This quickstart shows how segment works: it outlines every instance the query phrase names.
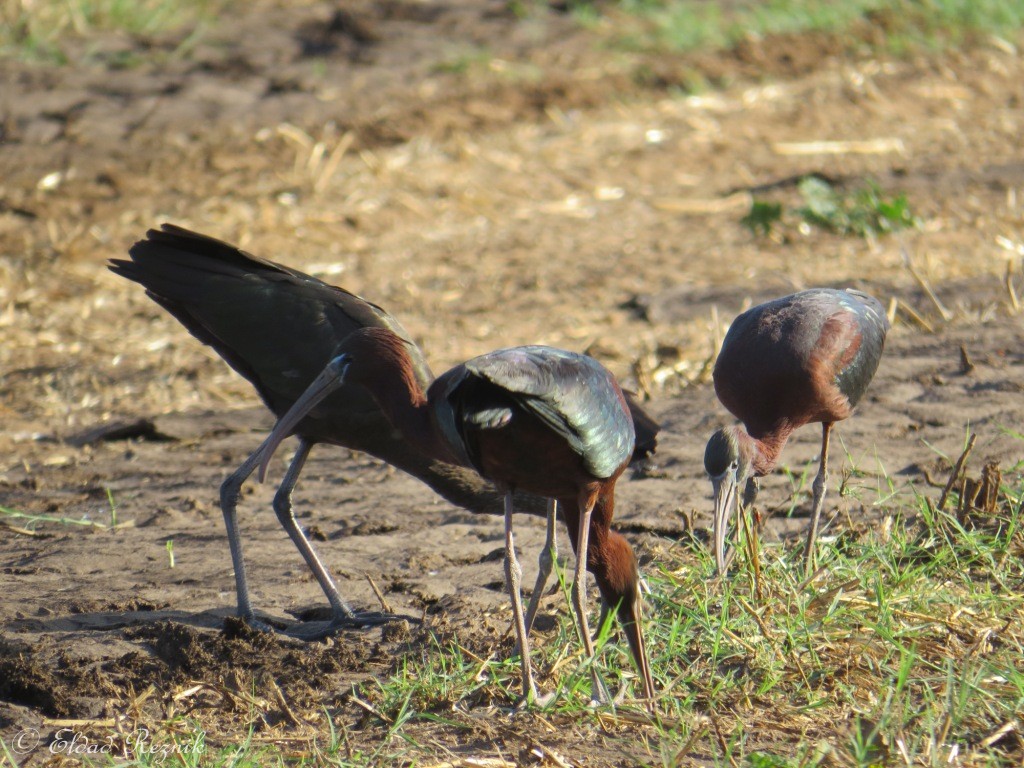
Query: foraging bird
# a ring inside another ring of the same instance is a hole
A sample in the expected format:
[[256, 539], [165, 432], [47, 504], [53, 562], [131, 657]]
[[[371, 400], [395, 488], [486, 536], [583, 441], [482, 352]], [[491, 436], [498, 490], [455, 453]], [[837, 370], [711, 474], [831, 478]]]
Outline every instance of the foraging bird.
[[[641, 626], [642, 603], [638, 568], [632, 549], [621, 535], [611, 530], [615, 482], [632, 458], [635, 440], [633, 420], [624, 395], [611, 373], [591, 357], [547, 347], [529, 346], [499, 350], [472, 359], [445, 372], [424, 391], [408, 341], [386, 328], [364, 328], [350, 334], [340, 343], [331, 362], [278, 423], [259, 451], [260, 476], [278, 444], [324, 399], [341, 387], [359, 384], [371, 392], [396, 429], [425, 456], [474, 468], [504, 491], [505, 531], [505, 570], [523, 673], [524, 701], [537, 698], [529, 656], [528, 629], [520, 598], [521, 570], [513, 548], [513, 490], [521, 489], [559, 501], [577, 557], [572, 599], [588, 661], [595, 656], [586, 618], [586, 569], [594, 572], [603, 602], [602, 616], [616, 609], [643, 682], [645, 698], [652, 698], [653, 688]], [[595, 699], [600, 697], [600, 682], [592, 667]], [[553, 515], [549, 515], [549, 543], [553, 526]]]
[[[758, 491], [757, 479], [772, 471], [791, 432], [806, 424], [820, 422], [823, 430], [819, 469], [814, 481], [811, 520], [804, 556], [806, 571], [813, 569], [815, 539], [824, 499], [830, 431], [835, 422], [848, 418], [869, 384], [879, 364], [889, 323], [880, 302], [859, 290], [810, 289], [755, 306], [737, 317], [728, 330], [712, 374], [719, 401], [743, 424], [719, 429], [708, 441], [703, 462], [713, 484], [714, 502], [713, 535], [717, 571], [725, 572], [725, 531], [735, 506], [750, 507]], [[745, 484], [742, 506], [737, 501], [738, 488]]]
[[[246, 253], [225, 242], [165, 223], [160, 230], [152, 230], [129, 250], [130, 260], [111, 260], [110, 270], [145, 287], [148, 296], [178, 319], [197, 339], [211, 347], [237, 372], [252, 383], [269, 409], [280, 418], [329, 361], [338, 342], [355, 330], [368, 327], [387, 328], [406, 339], [412, 374], [420, 386], [427, 387], [433, 377], [422, 354], [392, 316], [362, 298], [297, 271]], [[407, 444], [363, 386], [344, 386], [294, 428], [300, 445], [272, 502], [278, 518], [304, 558], [331, 604], [332, 618], [325, 628], [312, 623], [290, 632], [312, 639], [336, 628], [365, 623], [374, 616], [356, 613], [348, 606], [293, 516], [291, 495], [306, 459], [315, 443], [327, 443], [367, 452], [423, 481], [451, 503], [477, 513], [504, 514], [504, 496], [471, 470], [432, 460]], [[242, 486], [258, 464], [252, 456], [222, 482], [220, 497], [235, 574], [238, 615], [258, 627], [250, 597], [235, 511]], [[634, 458], [640, 458], [654, 450], [658, 426], [628, 397], [638, 437]], [[547, 509], [543, 498], [517, 493], [516, 509], [540, 515]]]

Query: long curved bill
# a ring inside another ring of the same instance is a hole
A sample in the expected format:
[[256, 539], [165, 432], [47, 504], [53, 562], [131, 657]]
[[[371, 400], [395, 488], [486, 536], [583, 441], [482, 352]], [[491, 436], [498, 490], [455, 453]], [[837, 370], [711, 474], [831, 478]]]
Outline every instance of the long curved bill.
[[644, 696], [648, 701], [648, 709], [652, 708], [654, 700], [654, 686], [652, 677], [642, 629], [642, 622], [643, 602], [639, 590], [631, 605], [620, 605], [619, 617], [633, 657], [642, 680]]
[[713, 545], [717, 572], [721, 575], [726, 572], [725, 541], [730, 518], [737, 505], [737, 485], [735, 475], [731, 472], [727, 472], [720, 476], [712, 478], [714, 497], [713, 530]]
[[330, 362], [283, 416], [279, 419], [271, 432], [255, 454], [259, 460], [258, 471], [258, 480], [263, 482], [268, 464], [280, 443], [290, 436], [300, 421], [325, 398], [343, 385], [351, 360], [348, 355], [339, 355]]

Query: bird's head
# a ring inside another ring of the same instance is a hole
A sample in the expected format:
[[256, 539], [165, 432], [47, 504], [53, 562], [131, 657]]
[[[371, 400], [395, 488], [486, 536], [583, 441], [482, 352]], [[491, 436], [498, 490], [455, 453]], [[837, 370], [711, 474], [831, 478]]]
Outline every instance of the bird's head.
[[738, 484], [751, 474], [752, 458], [750, 451], [746, 449], [746, 434], [739, 425], [718, 429], [707, 442], [704, 458], [705, 471], [713, 479], [731, 472]]
[[738, 506], [738, 489], [752, 474], [753, 453], [750, 448], [750, 439], [740, 426], [721, 428], [713, 434], [707, 443], [704, 459], [705, 469], [712, 481], [714, 498], [713, 531], [714, 550], [718, 572], [725, 573], [725, 538], [730, 516]]
[[602, 616], [609, 611], [614, 611], [622, 627], [642, 681], [645, 699], [653, 700], [654, 688], [642, 629], [643, 607], [642, 582], [634, 553], [626, 539], [616, 532], [610, 530], [607, 542], [601, 553], [603, 562], [593, 569], [602, 598], [603, 607]]

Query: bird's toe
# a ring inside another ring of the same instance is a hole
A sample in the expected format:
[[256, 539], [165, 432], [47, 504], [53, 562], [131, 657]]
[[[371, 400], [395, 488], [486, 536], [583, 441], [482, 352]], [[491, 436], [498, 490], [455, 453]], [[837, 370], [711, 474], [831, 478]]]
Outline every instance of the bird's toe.
[[364, 629], [385, 625], [404, 623], [421, 623], [421, 618], [413, 616], [378, 612], [357, 612], [350, 614], [340, 614], [334, 617], [329, 621], [312, 621], [301, 623], [286, 630], [287, 635], [311, 642], [321, 640], [347, 630]]
[[258, 618], [252, 614], [235, 617], [230, 617], [225, 619], [225, 630], [230, 633], [238, 633], [243, 631], [242, 626], [254, 631], [272, 634], [281, 631], [281, 627], [270, 622], [270, 621]]
[[382, 612], [358, 612], [349, 617], [337, 617], [334, 622], [341, 628], [352, 628], [380, 626], [398, 622], [406, 622], [418, 624], [422, 623], [422, 618], [414, 616]]
[[603, 679], [595, 673], [592, 679], [592, 690], [591, 699], [589, 706], [593, 708], [607, 706], [615, 703], [615, 700]]
[[310, 621], [290, 627], [284, 634], [308, 642], [314, 642], [323, 640], [337, 633], [341, 628], [336, 626], [333, 621]]
[[513, 709], [514, 714], [532, 709], [542, 709], [553, 703], [556, 697], [556, 692], [547, 692], [541, 695], [534, 686], [529, 693], [518, 700]]

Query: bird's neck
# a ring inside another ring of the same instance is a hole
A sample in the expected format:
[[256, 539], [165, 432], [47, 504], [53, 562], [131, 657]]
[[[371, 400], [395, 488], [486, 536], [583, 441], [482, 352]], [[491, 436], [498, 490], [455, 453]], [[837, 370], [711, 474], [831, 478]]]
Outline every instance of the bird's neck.
[[793, 430], [793, 425], [786, 423], [778, 426], [770, 432], [755, 436], [744, 432], [741, 436], [751, 453], [751, 466], [755, 475], [762, 476], [769, 474], [776, 466], [781, 452]]
[[[413, 363], [403, 340], [389, 331], [374, 329], [352, 334], [346, 341], [348, 345], [355, 347], [358, 364], [353, 366], [351, 378], [366, 388], [391, 424], [414, 449], [428, 458], [450, 463], [459, 463], [452, 454], [435, 423], [427, 394], [416, 375]], [[366, 349], [360, 349], [360, 345], [366, 345]]]
[[588, 545], [588, 559], [593, 561], [589, 570], [594, 573], [598, 586], [604, 600], [613, 606], [621, 600], [632, 596], [636, 592], [638, 580], [638, 571], [635, 556], [629, 544], [622, 535], [609, 529], [591, 532], [598, 546]]
[[400, 374], [375, 379], [377, 389], [371, 391], [388, 420], [409, 444], [420, 453], [429, 458], [448, 463], [459, 463], [450, 451], [435, 422], [431, 405], [424, 391], [409, 369]]

